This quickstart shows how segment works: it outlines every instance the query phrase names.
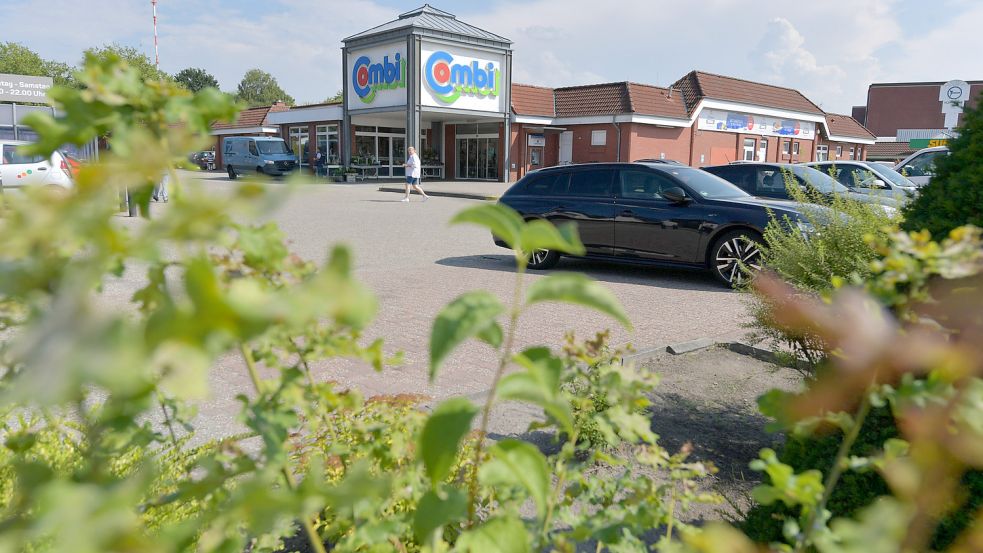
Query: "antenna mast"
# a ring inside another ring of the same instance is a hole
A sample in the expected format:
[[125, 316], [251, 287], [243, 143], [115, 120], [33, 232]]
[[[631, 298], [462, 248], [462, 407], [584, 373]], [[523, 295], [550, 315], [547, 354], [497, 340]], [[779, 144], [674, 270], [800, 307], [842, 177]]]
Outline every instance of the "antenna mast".
[[153, 11], [154, 40], [155, 58], [155, 65], [157, 70], [159, 70], [159, 56], [158, 45], [157, 22], [157, 14], [156, 9], [158, 0], [151, 0]]

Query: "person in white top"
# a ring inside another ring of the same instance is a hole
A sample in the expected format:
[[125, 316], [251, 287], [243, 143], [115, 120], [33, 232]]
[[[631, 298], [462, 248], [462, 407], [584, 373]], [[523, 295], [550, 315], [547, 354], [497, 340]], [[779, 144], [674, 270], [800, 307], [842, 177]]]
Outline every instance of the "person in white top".
[[407, 159], [404, 164], [406, 176], [405, 197], [400, 201], [405, 202], [410, 202], [410, 192], [412, 186], [419, 194], [423, 196], [423, 201], [427, 201], [429, 198], [420, 186], [421, 164], [419, 156], [417, 155], [414, 147], [410, 146], [407, 150]]

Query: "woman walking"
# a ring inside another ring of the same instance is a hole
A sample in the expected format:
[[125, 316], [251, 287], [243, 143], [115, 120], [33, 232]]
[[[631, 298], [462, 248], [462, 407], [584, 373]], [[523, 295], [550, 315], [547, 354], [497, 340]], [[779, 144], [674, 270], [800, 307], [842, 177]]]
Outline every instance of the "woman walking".
[[419, 185], [421, 173], [421, 164], [420, 159], [416, 153], [415, 148], [411, 146], [407, 150], [408, 157], [404, 165], [406, 172], [405, 197], [400, 201], [405, 202], [410, 202], [410, 191], [411, 187], [423, 196], [423, 201], [430, 199]]

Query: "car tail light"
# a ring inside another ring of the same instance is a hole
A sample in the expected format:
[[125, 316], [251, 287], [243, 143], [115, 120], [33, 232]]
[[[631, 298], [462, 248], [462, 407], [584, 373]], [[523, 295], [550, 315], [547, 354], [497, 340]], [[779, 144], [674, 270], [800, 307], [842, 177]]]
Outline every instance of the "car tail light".
[[63, 156], [60, 161], [60, 167], [67, 177], [71, 179], [74, 177], [73, 173], [69, 166], [69, 165]]

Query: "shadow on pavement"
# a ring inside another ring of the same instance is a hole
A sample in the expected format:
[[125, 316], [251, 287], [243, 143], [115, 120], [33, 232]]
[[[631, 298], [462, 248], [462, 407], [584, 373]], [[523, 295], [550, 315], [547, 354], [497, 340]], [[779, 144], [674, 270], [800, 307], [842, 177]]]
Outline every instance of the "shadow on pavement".
[[781, 446], [781, 435], [766, 432], [765, 427], [768, 421], [764, 416], [751, 411], [753, 406], [743, 409], [734, 406], [715, 404], [700, 404], [693, 400], [674, 393], [656, 393], [652, 398], [653, 404], [650, 408], [651, 428], [659, 437], [659, 443], [671, 453], [677, 452], [688, 441], [694, 449], [690, 459], [712, 461], [718, 468], [717, 478], [723, 482], [740, 485], [758, 481], [760, 476], [748, 468], [748, 464], [758, 457], [759, 450], [765, 447], [777, 448]]
[[[601, 261], [563, 258], [552, 271], [580, 272], [600, 282], [646, 285], [675, 289], [727, 293], [733, 292], [717, 282], [709, 273], [695, 269], [632, 265]], [[471, 256], [448, 257], [435, 262], [440, 266], [483, 269], [504, 272], [515, 272], [514, 259], [511, 255], [475, 255]], [[533, 274], [548, 274], [548, 272], [529, 271]]]

